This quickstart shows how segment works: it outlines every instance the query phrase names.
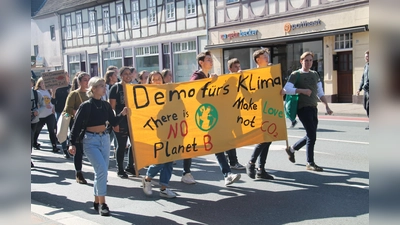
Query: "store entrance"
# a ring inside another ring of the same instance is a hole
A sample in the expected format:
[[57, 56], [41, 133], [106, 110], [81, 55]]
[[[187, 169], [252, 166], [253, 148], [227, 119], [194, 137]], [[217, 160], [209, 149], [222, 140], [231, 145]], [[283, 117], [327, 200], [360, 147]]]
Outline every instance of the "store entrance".
[[352, 51], [348, 51], [346, 52], [339, 52], [337, 53], [339, 60], [339, 64], [337, 72], [338, 76], [338, 102], [341, 103], [352, 103], [353, 87], [353, 64]]

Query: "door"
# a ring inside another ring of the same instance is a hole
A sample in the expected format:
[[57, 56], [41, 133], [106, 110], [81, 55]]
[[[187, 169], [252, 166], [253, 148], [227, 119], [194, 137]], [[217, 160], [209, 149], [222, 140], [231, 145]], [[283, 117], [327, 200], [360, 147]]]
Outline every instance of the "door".
[[98, 76], [98, 64], [96, 63], [91, 63], [90, 66], [90, 73], [91, 77]]
[[353, 87], [353, 64], [352, 51], [347, 51], [349, 52], [341, 52], [337, 53], [339, 61], [338, 64], [338, 68], [337, 72], [338, 76], [338, 102], [341, 103], [352, 103]]

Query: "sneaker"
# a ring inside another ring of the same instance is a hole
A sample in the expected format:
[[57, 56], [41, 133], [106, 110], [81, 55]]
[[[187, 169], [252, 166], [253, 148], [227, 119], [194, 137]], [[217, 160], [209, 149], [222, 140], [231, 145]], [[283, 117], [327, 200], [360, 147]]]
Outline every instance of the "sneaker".
[[177, 196], [174, 192], [167, 188], [164, 190], [160, 190], [160, 197], [169, 198], [175, 198]]
[[242, 177], [240, 176], [242, 175], [238, 174], [229, 173], [229, 174], [225, 179], [225, 184], [226, 186], [231, 184], [237, 181]]
[[295, 157], [294, 152], [290, 151], [293, 149], [292, 146], [290, 146], [285, 149], [287, 154], [288, 154], [288, 158], [290, 162], [295, 163]]
[[267, 173], [264, 168], [263, 169], [257, 170], [257, 178], [263, 179], [274, 180], [274, 177]]
[[40, 150], [40, 144], [38, 143], [34, 143], [36, 144], [33, 144], [34, 149], [36, 150]]
[[102, 203], [104, 204], [101, 204], [101, 206], [98, 211], [101, 216], [110, 216], [110, 212], [108, 207], [106, 203]]
[[145, 195], [150, 196], [152, 195], [152, 186], [150, 181], [146, 181], [144, 176], [142, 179], [143, 192], [144, 190]]
[[93, 206], [96, 211], [99, 211], [99, 203], [93, 202]]
[[245, 166], [244, 166], [238, 162], [239, 163], [234, 164], [236, 165], [230, 166], [231, 169], [242, 170], [246, 169]]
[[127, 169], [126, 167], [124, 171], [130, 175], [131, 175], [135, 176], [136, 174], [136, 173], [135, 169], [131, 167], [127, 167]]
[[246, 165], [246, 172], [249, 177], [253, 179], [255, 179], [255, 164], [251, 164], [249, 161]]
[[297, 120], [294, 120], [292, 123], [290, 128], [294, 128], [297, 124], [298, 123]]
[[195, 184], [196, 182], [194, 178], [191, 174], [192, 173], [186, 173], [186, 174], [182, 176], [181, 181], [182, 182], [188, 184]]
[[123, 171], [121, 172], [119, 172], [117, 173], [118, 177], [119, 177], [123, 179], [128, 178], [128, 175]]
[[320, 172], [323, 171], [323, 168], [322, 168], [318, 166], [314, 163], [307, 163], [306, 168], [308, 170], [316, 171]]
[[87, 184], [87, 182], [84, 178], [82, 172], [77, 172], [76, 175], [76, 182], [80, 184]]

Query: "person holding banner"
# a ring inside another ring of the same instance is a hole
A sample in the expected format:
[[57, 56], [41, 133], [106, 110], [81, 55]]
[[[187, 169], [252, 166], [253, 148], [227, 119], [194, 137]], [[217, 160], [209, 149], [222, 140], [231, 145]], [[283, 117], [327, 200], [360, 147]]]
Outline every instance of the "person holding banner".
[[[211, 77], [217, 77], [216, 73], [209, 74], [213, 66], [213, 60], [210, 51], [206, 51], [198, 54], [196, 58], [199, 66], [200, 70], [194, 72], [190, 79], [191, 81], [196, 80], [203, 79]], [[224, 152], [220, 152], [215, 154], [216, 157], [222, 172], [224, 176], [226, 186], [231, 184], [239, 180], [242, 175], [231, 173], [231, 169], [228, 163]], [[186, 183], [188, 183], [184, 181], [187, 180], [196, 183], [193, 177], [190, 173], [191, 159], [184, 159], [184, 169], [183, 176], [181, 181]]]
[[85, 154], [91, 163], [95, 171], [93, 187], [94, 189], [94, 201], [93, 205], [95, 210], [102, 216], [109, 216], [110, 214], [109, 208], [105, 202], [105, 197], [107, 193], [107, 181], [109, 160], [110, 148], [110, 141], [108, 133], [108, 127], [117, 125], [127, 113], [127, 107], [123, 108], [119, 114], [116, 117], [109, 103], [101, 99], [106, 91], [105, 79], [97, 77], [92, 77], [89, 81], [87, 95], [89, 99], [81, 104], [77, 110], [73, 126], [71, 130], [71, 134], [69, 151], [73, 156], [77, 151], [76, 146], [77, 142], [82, 143]]
[[[329, 106], [324, 94], [321, 81], [317, 72], [310, 69], [312, 67], [314, 55], [312, 52], [304, 52], [300, 57], [300, 62], [302, 67], [299, 71], [293, 71], [284, 87], [285, 92], [290, 95], [299, 94], [297, 116], [302, 123], [306, 131], [306, 135], [292, 146], [289, 146], [286, 150], [289, 160], [293, 163], [295, 163], [295, 159], [294, 152], [297, 151], [306, 145], [307, 164], [305, 169], [315, 171], [323, 171], [323, 169], [316, 164], [314, 160], [314, 146], [316, 141], [316, 137], [318, 121], [318, 112], [317, 108], [318, 102], [318, 97], [325, 105], [327, 114], [331, 115], [333, 113]], [[300, 74], [298, 78], [296, 74]]]
[[[249, 161], [246, 166], [246, 172], [249, 177], [253, 179], [258, 178], [265, 179], [274, 180], [274, 177], [269, 174], [265, 171], [265, 166], [267, 157], [269, 150], [269, 148], [272, 142], [265, 142], [257, 144]], [[260, 50], [256, 50], [253, 54], [253, 58], [257, 65], [257, 68], [267, 67], [269, 64], [269, 50], [267, 49], [258, 49]], [[259, 161], [259, 165], [257, 169], [255, 168], [255, 164], [257, 160], [258, 157]]]
[[147, 70], [143, 70], [139, 72], [139, 84], [146, 84], [149, 74], [149, 72]]
[[[160, 181], [159, 181], [161, 186], [160, 191], [160, 196], [166, 198], [175, 198], [177, 195], [167, 187], [171, 178], [173, 169], [173, 162], [169, 162], [167, 163], [154, 165], [150, 165], [147, 170], [146, 175], [142, 180], [143, 189], [144, 193], [148, 196], [152, 196], [152, 187], [151, 182], [152, 178], [156, 176], [160, 171]], [[163, 77], [160, 72], [156, 71], [152, 71], [148, 77], [147, 84], [165, 84]]]
[[[67, 97], [66, 104], [64, 108], [63, 113], [67, 113], [72, 116], [70, 124], [70, 129], [72, 129], [72, 125], [74, 121], [76, 112], [81, 104], [85, 101], [89, 99], [86, 93], [88, 86], [88, 82], [91, 76], [85, 72], [77, 72], [72, 82], [71, 90]], [[85, 179], [81, 170], [82, 170], [83, 148], [82, 143], [75, 143], [76, 151], [74, 158], [74, 162], [76, 182], [80, 184], [87, 184], [87, 181]]]
[[[128, 122], [125, 116], [118, 126], [114, 127], [114, 131], [118, 144], [116, 156], [118, 169], [117, 174], [120, 178], [128, 178], [127, 172], [132, 175], [136, 175], [133, 163], [133, 156], [132, 147], [128, 147], [128, 164], [124, 170], [124, 162], [125, 152], [127, 141], [129, 136], [129, 131]], [[110, 88], [109, 102], [113, 110], [118, 114], [123, 110], [125, 106], [124, 91], [124, 83], [128, 84], [131, 83], [132, 79], [130, 68], [124, 66], [119, 69], [121, 79], [122, 79], [121, 83], [116, 83]], [[130, 140], [131, 144], [133, 142]]]
[[162, 73], [164, 83], [172, 83], [173, 77], [172, 78], [172, 73], [170, 69], [165, 69], [161, 71], [161, 75]]

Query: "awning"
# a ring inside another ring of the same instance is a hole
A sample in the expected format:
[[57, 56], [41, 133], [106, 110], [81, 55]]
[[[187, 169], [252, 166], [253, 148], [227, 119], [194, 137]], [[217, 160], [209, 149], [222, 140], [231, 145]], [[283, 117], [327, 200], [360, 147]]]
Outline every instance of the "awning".
[[260, 39], [240, 42], [236, 42], [220, 44], [212, 45], [206, 45], [204, 49], [211, 49], [222, 48], [220, 49], [228, 48], [241, 47], [259, 45], [266, 45], [270, 44], [286, 42], [299, 40], [310, 39], [320, 38], [326, 36], [333, 36], [338, 34], [349, 33], [354, 33], [368, 31], [368, 25], [358, 26], [354, 27], [344, 28], [333, 30], [329, 30], [310, 33], [292, 35], [270, 38]]

